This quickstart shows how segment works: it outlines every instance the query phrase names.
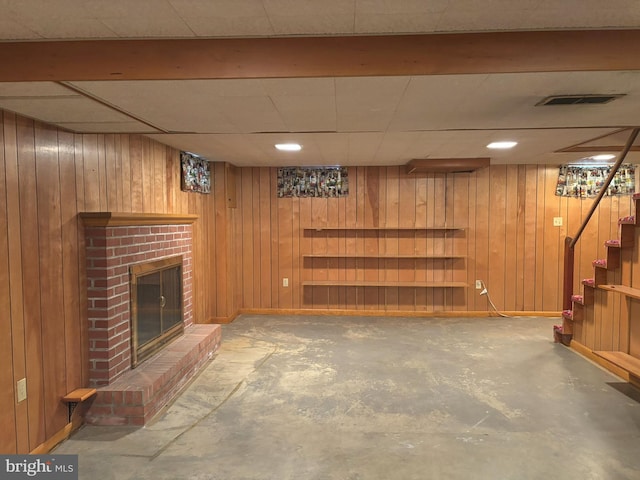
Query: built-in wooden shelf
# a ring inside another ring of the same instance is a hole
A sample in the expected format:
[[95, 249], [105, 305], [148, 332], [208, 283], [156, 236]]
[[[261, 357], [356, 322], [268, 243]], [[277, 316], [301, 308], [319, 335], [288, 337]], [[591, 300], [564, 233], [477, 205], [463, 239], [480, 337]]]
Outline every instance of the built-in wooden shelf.
[[465, 230], [465, 227], [440, 226], [441, 227], [331, 227], [319, 226], [317, 227], [304, 227], [304, 231], [458, 231]]
[[633, 375], [640, 378], [640, 359], [623, 352], [617, 351], [594, 351], [593, 353], [598, 356], [605, 359]]
[[345, 280], [324, 280], [320, 281], [303, 281], [302, 286], [337, 286], [360, 287], [396, 287], [419, 288], [464, 288], [468, 286], [466, 283], [462, 282], [445, 281], [441, 282], [419, 282], [383, 281], [346, 280]]
[[616, 292], [624, 295], [631, 298], [640, 299], [640, 289], [630, 287], [623, 285], [615, 285], [603, 284], [598, 286], [599, 288], [610, 291]]
[[86, 226], [102, 227], [125, 226], [167, 225], [193, 224], [197, 219], [199, 215], [187, 214], [170, 214], [148, 213], [114, 212], [82, 212], [78, 214]]
[[365, 254], [333, 254], [330, 253], [326, 254], [304, 254], [303, 258], [338, 258], [369, 259], [453, 259], [463, 258], [467, 257], [463, 255], [443, 254]]

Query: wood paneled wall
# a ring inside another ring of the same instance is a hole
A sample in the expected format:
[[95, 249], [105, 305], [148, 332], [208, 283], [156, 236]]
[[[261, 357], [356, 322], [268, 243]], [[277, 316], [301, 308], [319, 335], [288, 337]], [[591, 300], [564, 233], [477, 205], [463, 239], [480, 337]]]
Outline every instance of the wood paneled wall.
[[[471, 174], [408, 176], [401, 167], [350, 167], [350, 196], [338, 199], [277, 199], [275, 168], [232, 168], [219, 162], [212, 164], [213, 190], [210, 196], [180, 192], [178, 151], [137, 135], [76, 135], [5, 112], [0, 112], [0, 385], [0, 453], [28, 453], [60, 431], [67, 424], [67, 410], [59, 397], [87, 383], [87, 341], [84, 238], [77, 214], [83, 211], [112, 211], [198, 214], [194, 227], [194, 313], [196, 322], [227, 321], [240, 309], [379, 310], [413, 312], [461, 311], [486, 312], [489, 305], [473, 286], [476, 278], [484, 281], [496, 306], [503, 311], [559, 311], [561, 307], [562, 245], [567, 232], [574, 234], [592, 201], [555, 197], [556, 168], [536, 165], [493, 166]], [[576, 249], [575, 292], [581, 278], [592, 276], [591, 260], [604, 255], [604, 240], [616, 237], [616, 220], [632, 211], [629, 197], [605, 199]], [[354, 287], [301, 287], [301, 281], [312, 279], [342, 280], [463, 281], [470, 286], [458, 290]], [[388, 231], [381, 236], [305, 233], [304, 227], [327, 226], [357, 227], [370, 226], [440, 226], [445, 224], [465, 227], [464, 231], [448, 237], [418, 230], [410, 235]], [[453, 253], [466, 256], [463, 260], [349, 259], [302, 259], [305, 253], [332, 251], [348, 253]], [[16, 403], [16, 381], [27, 378], [28, 400]], [[563, 216], [563, 227], [552, 227], [555, 216]], [[289, 278], [289, 287], [282, 286], [283, 277]]]
[[[474, 280], [483, 280], [495, 305], [502, 311], [561, 311], [562, 259], [565, 235], [574, 235], [592, 203], [591, 199], [582, 200], [555, 196], [558, 167], [539, 165], [496, 165], [470, 174], [406, 175], [403, 167], [353, 167], [349, 169], [350, 195], [342, 198], [276, 198], [277, 168], [238, 168], [236, 226], [237, 244], [242, 246], [238, 259], [238, 303], [248, 309], [330, 309], [429, 312], [449, 311], [486, 312], [490, 308], [486, 297], [478, 295]], [[594, 276], [591, 261], [604, 255], [604, 240], [616, 238], [617, 218], [629, 214], [631, 207], [630, 197], [604, 199], [576, 248], [575, 292], [580, 292], [580, 279]], [[468, 289], [391, 288], [387, 287], [301, 287], [303, 280], [358, 280], [442, 281], [466, 281]], [[453, 253], [466, 256], [463, 260], [315, 259], [303, 258], [304, 253], [356, 253]], [[465, 227], [464, 232], [444, 236], [422, 231], [407, 234], [390, 231], [385, 233], [305, 232], [304, 227], [378, 227], [383, 226], [430, 227], [444, 225]], [[553, 226], [553, 217], [563, 217], [563, 226]], [[289, 287], [283, 287], [282, 278], [289, 278]]]
[[[88, 354], [84, 235], [77, 214], [84, 211], [106, 211], [198, 214], [199, 218], [194, 225], [194, 321], [206, 322], [231, 316], [238, 308], [234, 273], [227, 259], [234, 258], [231, 223], [233, 211], [227, 208], [224, 163], [212, 164], [213, 190], [210, 195], [189, 194], [180, 190], [179, 152], [142, 136], [132, 135], [76, 135], [0, 110], [0, 308], [0, 439], [0, 453], [27, 453], [47, 440], [67, 424], [67, 407], [59, 399], [73, 389], [87, 385]], [[27, 378], [28, 400], [16, 403], [16, 381]]]

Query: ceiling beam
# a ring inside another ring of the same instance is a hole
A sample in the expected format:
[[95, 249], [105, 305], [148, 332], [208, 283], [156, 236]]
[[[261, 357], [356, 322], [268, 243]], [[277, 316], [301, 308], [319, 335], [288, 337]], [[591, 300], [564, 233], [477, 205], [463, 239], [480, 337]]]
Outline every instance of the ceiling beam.
[[629, 49], [640, 44], [640, 30], [552, 31], [375, 36], [201, 39], [111, 40], [31, 42], [0, 42], [0, 81], [57, 81], [112, 80], [262, 78], [343, 76], [417, 75], [497, 73], [626, 70], [640, 70], [640, 55], [629, 54]]

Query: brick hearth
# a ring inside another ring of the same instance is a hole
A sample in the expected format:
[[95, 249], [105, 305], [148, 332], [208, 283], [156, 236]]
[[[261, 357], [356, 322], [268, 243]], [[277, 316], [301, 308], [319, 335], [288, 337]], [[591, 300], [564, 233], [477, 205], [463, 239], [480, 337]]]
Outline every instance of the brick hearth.
[[99, 425], [144, 425], [170, 401], [174, 396], [193, 376], [197, 371], [213, 354], [219, 348], [221, 337], [221, 325], [193, 325], [185, 330], [185, 334], [174, 341], [153, 357], [144, 362], [137, 368], [128, 372], [108, 386], [100, 387], [85, 417], [87, 424]]
[[[87, 422], [95, 424], [128, 424], [143, 425], [168, 402], [177, 391], [218, 348], [220, 341], [220, 325], [194, 325], [192, 302], [192, 223], [196, 217], [191, 215], [122, 214], [107, 212], [81, 214], [85, 227], [87, 266], [87, 288], [89, 331], [89, 364], [90, 386], [98, 387], [98, 393], [89, 408], [86, 418]], [[132, 370], [131, 352], [130, 283], [130, 266], [177, 255], [182, 256], [183, 287], [183, 316], [185, 334]]]

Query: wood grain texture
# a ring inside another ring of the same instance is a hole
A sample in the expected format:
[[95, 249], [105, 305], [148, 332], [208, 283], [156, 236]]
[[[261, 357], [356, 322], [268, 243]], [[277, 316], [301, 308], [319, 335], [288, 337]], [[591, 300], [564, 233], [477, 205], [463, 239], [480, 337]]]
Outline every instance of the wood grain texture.
[[[60, 399], [70, 391], [85, 386], [88, 380], [88, 347], [84, 227], [78, 216], [79, 212], [100, 212], [112, 207], [119, 212], [175, 215], [194, 223], [193, 267], [194, 285], [194, 320], [203, 323], [213, 318], [230, 318], [238, 309], [241, 302], [234, 300], [232, 264], [235, 258], [228, 226], [232, 225], [224, 208], [216, 213], [214, 208], [216, 195], [225, 198], [218, 182], [210, 196], [180, 192], [178, 151], [135, 135], [87, 135], [73, 134], [2, 111], [0, 129], [0, 173], [0, 313], [7, 320], [2, 323], [0, 352], [3, 368], [0, 377], [0, 407], [3, 429], [0, 433], [0, 451], [26, 453], [40, 448], [67, 425], [67, 407]], [[15, 404], [15, 381], [27, 378], [28, 400]], [[215, 296], [219, 284], [230, 284], [220, 298]], [[216, 235], [215, 223], [223, 223], [224, 238]], [[213, 262], [216, 249], [221, 249], [222, 262]], [[221, 163], [213, 173], [224, 172], [224, 167]]]
[[170, 39], [87, 41], [6, 42], [0, 46], [0, 81], [113, 80], [115, 71], [119, 80], [146, 79], [266, 78], [333, 76], [417, 75], [457, 73], [497, 73], [592, 70], [640, 70], [640, 60], [627, 52], [628, 46], [640, 43], [640, 32], [636, 30], [603, 30], [597, 31], [575, 31], [495, 32], [416, 35], [222, 39]]
[[[0, 321], [0, 386], [7, 387], [0, 389], [0, 423], [7, 431], [5, 435], [0, 435], [0, 452], [7, 453], [17, 453], [17, 438], [18, 440], [15, 410], [16, 404], [12, 347], [12, 323], [3, 319], [11, 319], [11, 297], [9, 259], [9, 241], [7, 189], [5, 158], [4, 149], [0, 149], [0, 317], [3, 321]], [[0, 128], [0, 142], [4, 143], [4, 131]]]
[[[512, 311], [559, 311], [562, 271], [560, 250], [568, 228], [553, 227], [553, 217], [562, 216], [566, 226], [579, 225], [585, 212], [585, 200], [555, 197], [557, 167], [502, 165], [463, 174], [408, 175], [396, 167], [350, 167], [350, 196], [340, 199], [302, 198], [279, 199], [273, 189], [274, 168], [239, 168], [238, 173], [242, 190], [239, 205], [242, 235], [237, 243], [243, 245], [241, 277], [236, 283], [245, 290], [251, 285], [251, 297], [259, 301], [245, 301], [241, 307], [270, 308], [297, 308], [321, 311], [328, 309], [405, 311], [410, 312], [464, 311], [485, 312], [490, 310], [487, 299], [474, 288], [476, 278], [484, 281], [498, 309]], [[464, 289], [445, 290], [414, 288], [343, 286], [347, 281], [356, 282], [433, 282], [456, 281], [469, 285]], [[593, 276], [591, 262], [599, 247], [600, 235], [586, 236], [576, 257], [576, 269], [584, 276]], [[618, 213], [628, 208], [628, 196], [618, 199], [618, 206], [598, 218], [614, 230]], [[284, 271], [291, 272], [289, 289], [283, 297], [282, 279]], [[465, 227], [463, 231], [421, 230], [422, 227], [444, 227]], [[428, 258], [439, 255], [461, 255], [461, 259]], [[334, 282], [317, 286], [301, 287], [304, 282]], [[589, 333], [588, 317], [581, 334]], [[277, 244], [277, 257], [269, 252]], [[271, 220], [273, 211], [277, 212], [275, 223]], [[264, 235], [270, 235], [268, 243], [264, 243]], [[264, 195], [267, 184], [271, 192]], [[611, 339], [622, 338], [617, 333]]]
[[[338, 199], [303, 198], [277, 199], [274, 168], [236, 168], [236, 208], [229, 208], [225, 165], [213, 165], [213, 191], [209, 196], [180, 191], [178, 151], [136, 135], [93, 135], [69, 134], [9, 113], [2, 113], [2, 175], [0, 179], [0, 282], [11, 290], [0, 299], [3, 338], [12, 340], [1, 346], [3, 365], [10, 365], [0, 378], [2, 412], [10, 411], [8, 427], [0, 433], [0, 445], [24, 454], [37, 448], [61, 430], [65, 411], [60, 399], [71, 390], [86, 386], [88, 341], [84, 231], [77, 213], [102, 211], [111, 207], [123, 213], [198, 216], [193, 225], [193, 301], [195, 322], [230, 319], [240, 310], [328, 312], [386, 312], [411, 315], [489, 314], [489, 305], [473, 286], [476, 279], [484, 280], [498, 309], [514, 312], [560, 312], [561, 268], [558, 263], [565, 230], [552, 227], [553, 216], [563, 216], [568, 226], [579, 224], [587, 209], [585, 200], [554, 197], [556, 166], [494, 166], [465, 174], [406, 175], [400, 167], [350, 167], [350, 196]], [[590, 348], [603, 344], [640, 352], [636, 300], [626, 304], [621, 300], [605, 313], [615, 317], [602, 328], [603, 307], [586, 307], [580, 340]], [[597, 225], [587, 227], [576, 251], [577, 287], [581, 278], [593, 276], [592, 260], [603, 253], [600, 241], [616, 235], [616, 217], [633, 211], [630, 198], [622, 197], [605, 205], [597, 214]], [[305, 286], [307, 281], [356, 282], [453, 282], [466, 285], [447, 288], [383, 286]], [[16, 379], [27, 378], [28, 400], [10, 405]], [[634, 251], [627, 274], [635, 288], [640, 269], [640, 254]], [[441, 230], [444, 225], [466, 227], [460, 231]], [[337, 255], [331, 258], [304, 258], [311, 254]], [[319, 231], [305, 229], [311, 226], [339, 228]], [[427, 258], [431, 256], [462, 256], [458, 258]], [[286, 275], [290, 287], [281, 286]]]

